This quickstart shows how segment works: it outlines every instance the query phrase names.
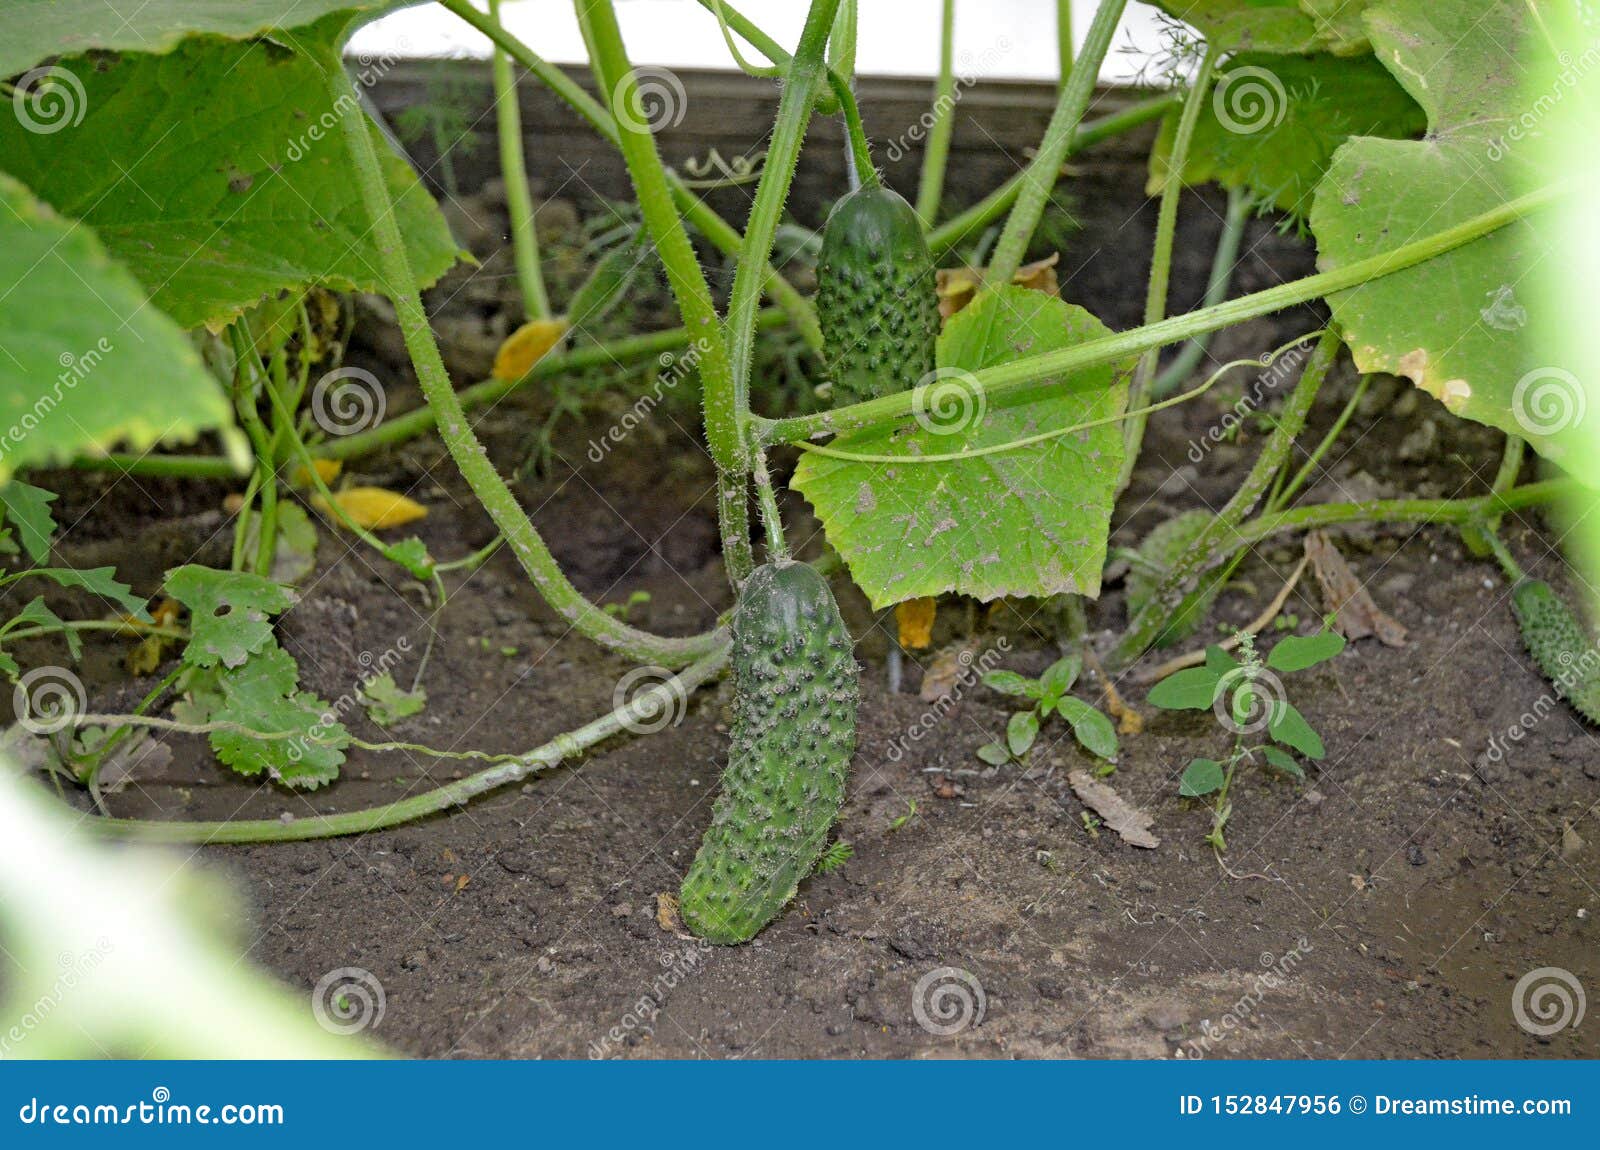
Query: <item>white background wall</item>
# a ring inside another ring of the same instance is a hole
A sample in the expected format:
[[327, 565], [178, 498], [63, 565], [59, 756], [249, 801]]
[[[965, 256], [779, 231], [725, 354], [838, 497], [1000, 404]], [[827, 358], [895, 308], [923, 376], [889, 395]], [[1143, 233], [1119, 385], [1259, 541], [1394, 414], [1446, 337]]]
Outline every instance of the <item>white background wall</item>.
[[[955, 0], [957, 73], [972, 71], [984, 77], [1038, 79], [1056, 76], [1055, 0]], [[694, 0], [618, 0], [618, 13], [633, 61], [678, 67], [733, 67], [713, 17]], [[940, 0], [859, 0], [858, 71], [864, 74], [932, 75], [938, 69]], [[393, 51], [409, 56], [487, 56], [489, 42], [436, 4], [402, 10], [359, 30], [350, 47], [353, 52], [378, 54]], [[504, 0], [501, 16], [510, 30], [548, 60], [566, 63], [585, 60], [571, 0]], [[1149, 52], [1159, 46], [1154, 9], [1135, 1], [1129, 5], [1101, 76], [1110, 82], [1137, 76]], [[807, 6], [803, 0], [737, 0], [738, 10], [790, 49], [798, 39]], [[1096, 0], [1074, 0], [1074, 31], [1080, 42], [1096, 7]]]

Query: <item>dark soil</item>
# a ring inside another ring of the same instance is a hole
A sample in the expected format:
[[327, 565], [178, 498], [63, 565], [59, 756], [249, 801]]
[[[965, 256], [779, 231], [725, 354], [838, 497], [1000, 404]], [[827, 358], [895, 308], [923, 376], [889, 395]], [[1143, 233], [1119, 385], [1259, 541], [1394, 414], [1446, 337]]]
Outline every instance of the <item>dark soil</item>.
[[[1512, 1016], [1513, 985], [1534, 968], [1559, 967], [1600, 989], [1593, 917], [1600, 908], [1600, 742], [1561, 705], [1496, 763], [1474, 762], [1549, 691], [1520, 646], [1503, 577], [1446, 529], [1346, 530], [1335, 538], [1360, 577], [1410, 634], [1400, 650], [1367, 640], [1292, 684], [1330, 751], [1303, 786], [1245, 772], [1236, 788], [1225, 867], [1204, 842], [1208, 811], [1178, 796], [1176, 775], [1191, 758], [1227, 749], [1210, 717], [1156, 712], [1125, 682], [1147, 729], [1127, 737], [1111, 784], [1154, 816], [1159, 849], [1134, 850], [1105, 828], [1090, 832], [1066, 774], [1093, 764], [1056, 719], [1024, 766], [985, 767], [972, 752], [1004, 731], [1008, 700], [979, 686], [937, 712], [917, 694], [927, 656], [909, 658], [903, 692], [887, 692], [884, 634], [857, 593], [835, 579], [863, 659], [860, 745], [839, 835], [856, 853], [841, 869], [805, 881], [792, 908], [749, 946], [706, 950], [657, 924], [658, 895], [675, 891], [705, 825], [726, 749], [727, 688], [701, 691], [677, 727], [625, 742], [444, 817], [355, 839], [196, 851], [197, 860], [233, 875], [255, 909], [249, 957], [306, 991], [334, 967], [366, 967], [382, 982], [388, 1005], [377, 1036], [405, 1054], [447, 1057], [1166, 1057], [1600, 1056], [1600, 1021], [1534, 1038]], [[711, 470], [688, 415], [653, 420], [597, 465], [584, 448], [611, 423], [601, 410], [558, 429], [552, 466], [518, 493], [580, 588], [607, 603], [650, 592], [634, 621], [667, 634], [704, 629], [730, 602], [716, 547]], [[354, 717], [357, 734], [497, 752], [521, 751], [608, 709], [626, 665], [573, 634], [541, 604], [510, 557], [501, 553], [454, 590], [426, 676], [427, 710], [386, 733]], [[1483, 493], [1498, 461], [1498, 435], [1457, 421], [1416, 390], [1384, 379], [1375, 385], [1308, 499]], [[420, 650], [428, 621], [421, 596], [376, 556], [324, 528], [318, 567], [280, 629], [310, 688], [332, 700], [353, 691], [371, 661], [403, 639]], [[178, 561], [225, 561], [225, 486], [58, 476], [67, 561], [115, 564], [143, 592]], [[174, 738], [171, 767], [108, 800], [116, 814], [187, 819], [308, 815], [380, 804], [456, 776], [454, 764], [353, 751], [337, 786], [305, 795], [231, 778], [196, 739]], [[1237, 391], [1159, 415], [1112, 546], [1126, 546], [1174, 511], [1221, 504], [1260, 446], [1255, 425], [1191, 463], [1189, 445], [1218, 421]], [[1136, 322], [1150, 209], [1093, 210], [1063, 267], [1063, 292], [1119, 327]], [[434, 556], [457, 557], [487, 542], [492, 531], [434, 438], [353, 466], [357, 479], [408, 491], [431, 508], [419, 531]], [[1003, 665], [1037, 673], [1056, 655], [1041, 603], [1009, 602], [987, 611], [944, 607], [935, 645], [1010, 646]], [[1255, 616], [1299, 558], [1298, 538], [1255, 549], [1196, 642]], [[982, 1020], [946, 1036], [919, 1024], [912, 1004], [918, 982], [944, 966], [968, 971], [985, 996]], [[518, 395], [485, 416], [480, 430], [508, 472], [548, 409], [545, 395]], [[121, 645], [99, 640], [83, 670], [96, 709], [128, 708], [152, 685], [120, 670]], [[1184, 218], [1186, 249], [1172, 306], [1190, 307], [1204, 274], [1217, 205], [1194, 200]], [[1239, 291], [1304, 273], [1310, 255], [1261, 224]], [[1552, 525], [1529, 513], [1507, 523], [1507, 539], [1529, 570], [1565, 585]], [[1256, 355], [1313, 324], [1300, 314], [1251, 325], [1218, 339], [1216, 359]], [[1307, 442], [1329, 424], [1354, 380], [1343, 373], [1323, 391]], [[1123, 624], [1120, 589], [1110, 585], [1091, 618], [1108, 640]], [[1309, 578], [1289, 602], [1306, 634], [1324, 609]], [[806, 555], [822, 545], [798, 500], [790, 509]], [[20, 652], [25, 665], [61, 659], [45, 646]]]

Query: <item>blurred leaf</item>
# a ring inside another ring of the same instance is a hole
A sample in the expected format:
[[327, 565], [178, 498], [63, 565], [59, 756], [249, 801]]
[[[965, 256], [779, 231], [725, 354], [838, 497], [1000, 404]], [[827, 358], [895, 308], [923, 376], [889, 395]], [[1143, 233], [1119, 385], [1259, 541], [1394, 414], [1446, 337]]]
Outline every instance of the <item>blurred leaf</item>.
[[1210, 667], [1197, 667], [1181, 670], [1163, 679], [1152, 687], [1147, 697], [1149, 704], [1164, 709], [1208, 710], [1212, 708], [1221, 676]]
[[1040, 727], [1039, 719], [1036, 713], [1032, 711], [1014, 713], [1007, 723], [1006, 741], [1012, 755], [1020, 759], [1026, 755], [1036, 740]]
[[1297, 709], [1286, 701], [1278, 703], [1269, 722], [1268, 731], [1273, 739], [1298, 751], [1310, 759], [1319, 760], [1325, 756], [1325, 749], [1321, 739]]
[[1190, 763], [1181, 776], [1179, 794], [1185, 797], [1201, 797], [1215, 792], [1221, 789], [1225, 782], [1225, 773], [1221, 763], [1213, 760], [1197, 758]]
[[1310, 637], [1289, 636], [1279, 641], [1267, 656], [1266, 665], [1272, 670], [1289, 673], [1312, 667], [1336, 657], [1347, 646], [1344, 637], [1334, 632], [1326, 631]]

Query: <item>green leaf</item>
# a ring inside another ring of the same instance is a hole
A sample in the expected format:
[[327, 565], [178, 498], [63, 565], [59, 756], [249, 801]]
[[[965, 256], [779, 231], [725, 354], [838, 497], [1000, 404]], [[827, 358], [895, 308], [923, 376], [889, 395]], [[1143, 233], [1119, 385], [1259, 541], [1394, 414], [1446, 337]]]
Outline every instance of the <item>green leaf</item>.
[[1344, 637], [1333, 631], [1324, 631], [1311, 637], [1289, 636], [1279, 641], [1267, 656], [1266, 665], [1272, 670], [1289, 673], [1315, 666], [1336, 657], [1347, 645]]
[[[1069, 592], [1098, 597], [1116, 481], [1122, 458], [1122, 430], [1113, 422], [1028, 446], [967, 460], [928, 464], [860, 463], [805, 453], [792, 482], [813, 504], [832, 542], [875, 607], [955, 590], [987, 601], [1002, 596], [1041, 596]], [[904, 457], [965, 452], [1123, 413], [1129, 363], [1105, 365], [1040, 383], [1041, 398], [1014, 407], [991, 406], [969, 373], [1111, 334], [1090, 313], [1047, 294], [1009, 286], [983, 295], [948, 321], [937, 346], [941, 374], [927, 408], [908, 426], [859, 432], [837, 438], [831, 446], [849, 452]]]
[[[211, 715], [215, 721], [235, 723], [265, 734], [293, 732], [307, 737], [291, 739], [263, 739], [236, 732], [211, 732], [210, 741], [220, 760], [240, 774], [253, 775], [264, 771], [277, 780], [294, 787], [315, 788], [335, 779], [345, 756], [342, 747], [348, 743], [348, 730], [329, 712], [328, 704], [310, 693], [295, 690], [299, 671], [293, 658], [275, 644], [240, 667], [220, 673], [220, 684], [224, 701]], [[338, 745], [325, 745], [329, 739]]]
[[35, 563], [45, 562], [49, 557], [52, 537], [57, 525], [48, 505], [58, 498], [55, 493], [17, 481], [13, 481], [0, 488], [0, 503], [4, 504], [5, 512], [16, 526], [24, 548]]
[[390, 0], [218, 0], [143, 0], [135, 5], [118, 0], [12, 0], [6, 7], [6, 36], [0, 43], [0, 77], [14, 75], [52, 56], [73, 56], [95, 48], [140, 53], [166, 53], [189, 35], [208, 34], [244, 39], [272, 30], [297, 28], [336, 11], [356, 12], [383, 8]]
[[[1390, 0], [1367, 11], [1366, 22], [1379, 58], [1427, 111], [1430, 132], [1421, 143], [1359, 138], [1342, 147], [1317, 191], [1311, 217], [1322, 270], [1331, 271], [1456, 225], [1552, 180], [1536, 161], [1538, 128], [1523, 123], [1533, 113], [1520, 84], [1550, 52], [1523, 0], [1492, 0], [1479, 4], [1440, 4], [1430, 0]], [[1581, 416], [1585, 399], [1579, 379], [1557, 363], [1530, 337], [1528, 292], [1534, 273], [1565, 266], [1581, 245], [1561, 244], [1545, 212], [1536, 214], [1410, 269], [1329, 296], [1329, 303], [1360, 371], [1405, 375], [1456, 414], [1525, 438], [1546, 456], [1560, 462], [1566, 449], [1556, 434]]]
[[991, 765], [998, 766], [1006, 765], [1011, 759], [1011, 754], [1003, 743], [995, 741], [979, 747], [976, 753], [980, 760]]
[[[1346, 59], [1323, 53], [1305, 56], [1238, 55], [1219, 71], [1213, 92], [1199, 116], [1184, 178], [1191, 185], [1213, 180], [1229, 188], [1245, 188], [1258, 200], [1302, 219], [1311, 211], [1313, 192], [1326, 172], [1337, 148], [1354, 135], [1406, 139], [1422, 133], [1427, 119], [1417, 103], [1377, 60], [1369, 56]], [[1149, 195], [1158, 194], [1168, 177], [1179, 112], [1175, 109], [1165, 118], [1150, 160]]]
[[1011, 754], [1020, 759], [1026, 755], [1036, 740], [1040, 727], [1038, 715], [1032, 710], [1013, 714], [1007, 723], [1006, 742]]
[[1211, 670], [1219, 679], [1241, 668], [1241, 664], [1219, 645], [1213, 644], [1207, 646], [1205, 650], [1205, 667]]
[[1214, 760], [1197, 758], [1190, 763], [1181, 776], [1179, 792], [1182, 797], [1200, 797], [1216, 792], [1224, 786], [1225, 774], [1222, 765]]
[[1095, 707], [1073, 696], [1064, 696], [1056, 703], [1056, 710], [1071, 726], [1078, 742], [1093, 754], [1108, 761], [1114, 760], [1118, 751], [1118, 741], [1114, 727], [1108, 718]]
[[1268, 745], [1261, 748], [1263, 754], [1269, 766], [1279, 772], [1290, 776], [1303, 782], [1306, 776], [1302, 767], [1292, 756], [1275, 746]]
[[20, 673], [20, 667], [13, 657], [0, 650], [0, 675], [4, 675], [8, 680], [15, 683]]
[[1273, 739], [1298, 751], [1310, 759], [1319, 760], [1325, 756], [1325, 748], [1321, 739], [1297, 709], [1286, 701], [1279, 701], [1269, 721], [1268, 730]]
[[[323, 75], [341, 65], [333, 42], [343, 22], [342, 15], [304, 29], [283, 40], [190, 39], [165, 56], [129, 55], [113, 60], [67, 62], [83, 92], [82, 122], [55, 132], [31, 132], [14, 116], [0, 117], [0, 151], [7, 169], [58, 211], [94, 226], [104, 244], [148, 287], [153, 302], [183, 325], [218, 327], [279, 290], [322, 284], [339, 291], [391, 291], [380, 273], [376, 241], [347, 157], [340, 117], [357, 111], [335, 108]], [[439, 210], [407, 165], [371, 125], [414, 271], [429, 285], [453, 263], [458, 252]]]
[[413, 691], [402, 690], [396, 683], [391, 673], [386, 671], [364, 682], [359, 689], [358, 695], [371, 720], [379, 726], [388, 726], [422, 711], [426, 703], [426, 692], [420, 687]]
[[1046, 669], [1039, 681], [1046, 695], [1058, 699], [1071, 690], [1081, 672], [1082, 656], [1074, 651], [1064, 656]]
[[198, 667], [215, 667], [219, 662], [228, 667], [238, 667], [273, 640], [270, 617], [285, 610], [295, 602], [292, 592], [269, 579], [246, 572], [221, 571], [197, 565], [187, 565], [170, 570], [166, 576], [166, 592], [190, 610], [190, 639], [183, 656], [185, 662]]
[[383, 551], [385, 557], [401, 566], [418, 579], [426, 581], [432, 577], [435, 567], [435, 562], [419, 537], [411, 536], [396, 543], [387, 545]]
[[1040, 682], [1010, 671], [996, 670], [985, 673], [982, 678], [983, 684], [991, 689], [1006, 695], [1022, 697], [1041, 698], [1042, 688]]
[[[10, 175], [0, 174], [0, 341], [0, 484], [22, 467], [63, 464], [82, 454], [99, 454], [122, 442], [138, 452], [166, 439], [191, 439], [202, 430], [232, 426], [231, 407], [186, 337], [171, 320], [153, 308], [136, 280], [108, 258], [91, 228], [61, 220]], [[0, 115], [0, 137], [15, 119]], [[4, 143], [0, 144], [8, 168], [14, 159]]]
[[1146, 699], [1153, 706], [1164, 709], [1209, 710], [1212, 706], [1222, 676], [1210, 666], [1183, 669], [1163, 679], [1152, 687]]
[[[27, 623], [54, 629], [60, 633], [66, 642], [73, 661], [80, 661], [82, 653], [82, 639], [76, 631], [68, 629], [64, 621], [52, 610], [46, 604], [43, 597], [35, 597], [24, 606], [6, 625], [7, 629], [13, 625]], [[0, 642], [5, 637], [0, 633]]]
[[32, 568], [18, 574], [18, 576], [47, 578], [63, 587], [86, 590], [110, 600], [125, 614], [144, 622], [150, 621], [144, 598], [133, 595], [130, 586], [116, 580], [114, 566], [85, 569], [61, 568]]
[[1312, 51], [1321, 46], [1316, 22], [1300, 10], [1296, 0], [1152, 0], [1158, 7], [1202, 32], [1209, 43], [1231, 50], [1276, 53], [1296, 53]]
[[1363, 19], [1363, 13], [1379, 0], [1299, 0], [1299, 6], [1314, 22], [1319, 39], [1329, 51], [1341, 56], [1360, 54], [1371, 50]]

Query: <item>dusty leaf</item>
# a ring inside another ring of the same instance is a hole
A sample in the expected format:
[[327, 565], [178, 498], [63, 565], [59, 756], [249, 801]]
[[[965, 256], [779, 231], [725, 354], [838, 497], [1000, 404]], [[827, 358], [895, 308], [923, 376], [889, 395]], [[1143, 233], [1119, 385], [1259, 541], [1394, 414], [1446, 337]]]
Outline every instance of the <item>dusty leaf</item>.
[[911, 650], [921, 650], [931, 645], [931, 635], [937, 611], [936, 599], [932, 597], [920, 597], [896, 604], [895, 611], [898, 639], [901, 647]]
[[1327, 611], [1334, 616], [1334, 629], [1351, 641], [1373, 635], [1386, 645], [1398, 648], [1406, 643], [1407, 630], [1403, 625], [1378, 607], [1370, 593], [1354, 573], [1331, 540], [1323, 532], [1313, 531], [1306, 536], [1304, 549], [1321, 589]]
[[[426, 517], [427, 508], [404, 495], [380, 487], [356, 486], [334, 493], [332, 502], [356, 523], [367, 530], [379, 530], [399, 526]], [[320, 509], [331, 513], [333, 509], [326, 498], [317, 495], [312, 502]]]
[[1152, 816], [1127, 801], [1110, 785], [1096, 778], [1088, 771], [1079, 769], [1069, 773], [1068, 781], [1077, 797], [1129, 845], [1152, 850], [1160, 845], [1160, 840], [1151, 830], [1154, 820]]
[[537, 319], [525, 323], [503, 341], [496, 353], [492, 370], [494, 378], [509, 381], [520, 379], [524, 375], [563, 338], [569, 326], [565, 318]]

